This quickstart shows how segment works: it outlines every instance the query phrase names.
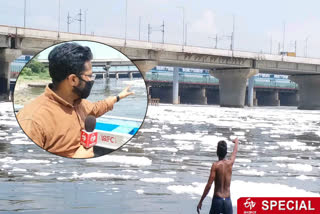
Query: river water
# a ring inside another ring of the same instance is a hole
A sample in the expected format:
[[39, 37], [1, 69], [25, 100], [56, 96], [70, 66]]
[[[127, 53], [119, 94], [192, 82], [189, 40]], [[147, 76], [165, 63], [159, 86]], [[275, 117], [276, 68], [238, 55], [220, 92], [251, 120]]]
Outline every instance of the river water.
[[[68, 159], [50, 154], [37, 147], [24, 136], [15, 119], [11, 103], [0, 103], [0, 212], [7, 213], [25, 212], [30, 213], [149, 213], [196, 213], [196, 207], [207, 181], [211, 164], [216, 160], [216, 146], [218, 141], [224, 139], [228, 141], [228, 158], [234, 146], [230, 140], [237, 136], [240, 140], [239, 151], [234, 166], [231, 187], [232, 202], [236, 214], [236, 201], [238, 197], [285, 196], [294, 196], [298, 197], [311, 196], [320, 197], [320, 128], [320, 112], [299, 110], [293, 107], [222, 108], [217, 106], [171, 105], [149, 106], [145, 122], [135, 137], [121, 149], [109, 155], [93, 159], [81, 160]], [[209, 213], [213, 190], [204, 201], [201, 213]]]

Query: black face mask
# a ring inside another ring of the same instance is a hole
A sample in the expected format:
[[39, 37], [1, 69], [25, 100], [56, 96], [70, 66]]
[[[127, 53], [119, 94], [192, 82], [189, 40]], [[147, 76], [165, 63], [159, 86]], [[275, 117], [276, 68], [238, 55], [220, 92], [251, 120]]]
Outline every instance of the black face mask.
[[93, 79], [92, 81], [87, 81], [83, 80], [80, 76], [79, 78], [80, 80], [85, 82], [85, 86], [84, 88], [80, 88], [76, 86], [73, 86], [73, 92], [77, 94], [80, 98], [87, 98], [90, 94], [90, 92], [94, 83]]

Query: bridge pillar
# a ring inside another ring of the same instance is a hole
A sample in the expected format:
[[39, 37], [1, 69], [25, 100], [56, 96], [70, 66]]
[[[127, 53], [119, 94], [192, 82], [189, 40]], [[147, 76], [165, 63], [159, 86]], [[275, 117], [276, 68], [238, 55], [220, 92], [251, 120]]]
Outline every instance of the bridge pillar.
[[254, 76], [251, 76], [248, 81], [248, 106], [251, 107], [254, 105], [254, 100], [253, 102], [254, 98]]
[[258, 100], [256, 95], [256, 91], [254, 88], [253, 93], [253, 106], [258, 106]]
[[131, 81], [133, 78], [133, 73], [131, 72], [129, 72], [128, 75]]
[[206, 89], [205, 87], [201, 88], [182, 88], [180, 93], [181, 95], [180, 103], [187, 104], [200, 104], [205, 105], [207, 104]]
[[297, 83], [298, 85], [299, 91], [298, 89], [299, 96], [298, 109], [313, 110], [320, 110], [320, 75], [296, 75], [294, 76], [290, 76], [289, 79]]
[[157, 61], [153, 60], [141, 60], [137, 59], [139, 60], [132, 60], [133, 64], [134, 63], [141, 73], [144, 79], [145, 79], [145, 76], [147, 72], [153, 68], [158, 65]]
[[10, 49], [6, 48], [4, 49], [0, 49], [0, 100], [2, 99], [6, 100], [9, 98], [10, 88], [10, 63], [13, 61], [22, 54], [21, 50], [17, 49]]
[[150, 91], [149, 94], [150, 95], [149, 99], [154, 98], [159, 98], [161, 103], [172, 103], [172, 87], [167, 87], [169, 86], [163, 87], [156, 87], [152, 86]]
[[179, 101], [179, 68], [177, 67], [175, 67], [173, 73], [173, 104], [177, 104], [181, 103]]
[[219, 97], [219, 89], [217, 88], [206, 88], [206, 94], [207, 100], [207, 104], [212, 105], [218, 105], [219, 103], [220, 98]]
[[201, 103], [200, 104], [208, 105], [207, 104], [206, 90], [207, 89], [203, 87], [202, 89], [201, 87], [201, 92], [200, 101]]
[[246, 87], [247, 79], [252, 76], [258, 73], [258, 69], [227, 69], [225, 70], [212, 70], [211, 69], [210, 74], [219, 79], [220, 99], [220, 106], [223, 107], [244, 107], [245, 99]]
[[258, 105], [261, 106], [280, 106], [279, 94], [278, 90], [273, 90], [271, 91], [259, 91], [257, 92], [258, 100]]
[[284, 106], [298, 106], [298, 103], [299, 97], [297, 92], [279, 92], [279, 98], [281, 102], [281, 105]]

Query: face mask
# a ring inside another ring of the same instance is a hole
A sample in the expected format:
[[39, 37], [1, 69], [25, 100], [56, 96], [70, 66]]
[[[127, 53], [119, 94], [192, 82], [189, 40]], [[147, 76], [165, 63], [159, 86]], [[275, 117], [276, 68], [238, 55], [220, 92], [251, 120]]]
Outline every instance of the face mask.
[[73, 92], [77, 94], [80, 98], [87, 98], [90, 94], [90, 92], [94, 83], [93, 79], [92, 81], [87, 81], [80, 79], [80, 80], [85, 82], [85, 86], [84, 88], [80, 88], [75, 86], [73, 88]]

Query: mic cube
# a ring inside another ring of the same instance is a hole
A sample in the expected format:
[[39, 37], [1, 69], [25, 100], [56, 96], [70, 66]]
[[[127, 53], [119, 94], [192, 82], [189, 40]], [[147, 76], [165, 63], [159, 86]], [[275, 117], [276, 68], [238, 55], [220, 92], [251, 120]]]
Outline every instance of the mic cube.
[[90, 148], [95, 145], [97, 144], [97, 137], [98, 133], [96, 132], [88, 132], [83, 130], [82, 132], [81, 130], [81, 135], [80, 144], [84, 146], [86, 148]]

